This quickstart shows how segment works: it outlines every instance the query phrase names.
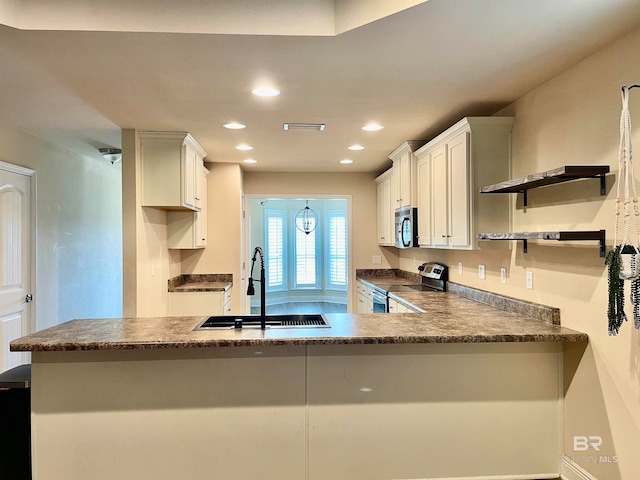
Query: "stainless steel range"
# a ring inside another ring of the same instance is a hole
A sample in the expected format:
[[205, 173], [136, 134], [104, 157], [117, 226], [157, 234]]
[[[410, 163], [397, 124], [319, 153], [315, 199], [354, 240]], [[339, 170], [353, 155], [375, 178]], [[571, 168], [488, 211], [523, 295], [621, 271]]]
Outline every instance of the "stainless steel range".
[[391, 292], [395, 293], [400, 292], [422, 292], [427, 291], [442, 292], [446, 291], [446, 283], [448, 279], [448, 268], [444, 265], [433, 262], [425, 262], [417, 268], [421, 277], [421, 283], [415, 283], [399, 284], [376, 284], [372, 291], [373, 305], [373, 313], [388, 313], [388, 293]]

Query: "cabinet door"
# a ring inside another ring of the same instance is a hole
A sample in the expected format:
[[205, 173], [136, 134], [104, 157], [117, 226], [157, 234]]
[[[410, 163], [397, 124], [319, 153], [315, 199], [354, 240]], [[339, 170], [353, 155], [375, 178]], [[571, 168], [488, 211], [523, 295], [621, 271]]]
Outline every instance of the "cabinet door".
[[453, 138], [447, 145], [447, 153], [449, 169], [449, 239], [449, 245], [453, 247], [465, 247], [470, 245], [469, 230], [469, 188], [468, 161], [469, 157], [468, 152], [468, 133], [465, 132]]
[[388, 313], [398, 313], [398, 311], [399, 303], [395, 300], [391, 298], [389, 298], [388, 301]]
[[417, 162], [417, 194], [418, 228], [418, 241], [420, 246], [430, 246], [432, 241], [432, 235], [431, 226], [432, 222], [431, 217], [431, 173], [430, 168], [431, 166], [430, 155], [426, 155]]
[[371, 305], [371, 300], [367, 297], [364, 295], [358, 292], [357, 297], [357, 313], [371, 313], [372, 308]]
[[196, 199], [197, 194], [196, 177], [198, 158], [195, 150], [188, 145], [183, 145], [184, 153], [182, 161], [182, 185], [183, 203], [194, 210], [199, 208], [199, 205]]
[[223, 308], [224, 304], [225, 292], [215, 291], [217, 292], [169, 292], [168, 305], [168, 316], [195, 316], [218, 315], [224, 314]]
[[444, 144], [435, 149], [431, 154], [432, 176], [431, 189], [432, 187], [432, 202], [431, 211], [432, 227], [431, 231], [432, 235], [432, 244], [435, 246], [448, 246], [448, 181], [447, 148]]
[[412, 202], [411, 181], [411, 152], [408, 152], [400, 157], [399, 162], [400, 177], [399, 182], [399, 207], [410, 207]]
[[195, 219], [195, 225], [194, 242], [196, 247], [205, 247], [207, 243], [207, 230], [208, 226], [207, 219], [207, 176], [208, 170], [203, 167], [200, 167], [201, 172], [201, 192], [200, 196], [201, 208], [199, 212], [194, 213]]
[[377, 188], [378, 238], [378, 243], [381, 245], [389, 245], [393, 244], [392, 234], [393, 210], [391, 204], [391, 179], [389, 178], [378, 184]]

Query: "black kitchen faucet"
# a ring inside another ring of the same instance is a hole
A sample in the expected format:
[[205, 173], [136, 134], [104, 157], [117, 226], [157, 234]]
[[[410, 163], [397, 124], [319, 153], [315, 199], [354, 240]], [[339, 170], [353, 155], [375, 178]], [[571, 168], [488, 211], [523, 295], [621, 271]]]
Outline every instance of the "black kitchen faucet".
[[255, 293], [253, 274], [254, 267], [258, 254], [260, 257], [260, 280], [254, 280], [260, 282], [260, 316], [261, 328], [263, 331], [266, 327], [266, 287], [265, 276], [264, 253], [261, 247], [255, 247], [252, 259], [250, 276], [248, 283], [247, 295], [253, 296]]

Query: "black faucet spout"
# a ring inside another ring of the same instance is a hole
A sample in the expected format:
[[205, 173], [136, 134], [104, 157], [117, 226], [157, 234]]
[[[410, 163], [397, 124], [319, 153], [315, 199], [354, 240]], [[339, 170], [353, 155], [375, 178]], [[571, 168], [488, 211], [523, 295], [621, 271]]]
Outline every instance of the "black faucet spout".
[[[266, 329], [266, 287], [265, 276], [264, 253], [261, 247], [256, 247], [253, 253], [250, 276], [248, 282], [247, 295], [255, 295], [254, 281], [260, 282], [260, 316], [261, 328], [262, 330]], [[253, 269], [258, 256], [260, 257], [260, 279], [256, 281], [253, 277]]]

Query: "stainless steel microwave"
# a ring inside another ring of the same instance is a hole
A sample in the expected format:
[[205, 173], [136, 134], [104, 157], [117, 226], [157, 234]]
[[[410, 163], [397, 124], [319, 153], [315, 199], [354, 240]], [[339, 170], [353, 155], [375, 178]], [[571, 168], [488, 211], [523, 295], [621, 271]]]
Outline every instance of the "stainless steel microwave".
[[418, 246], [417, 215], [417, 208], [411, 207], [407, 207], [395, 210], [395, 246], [398, 248], [409, 248]]

